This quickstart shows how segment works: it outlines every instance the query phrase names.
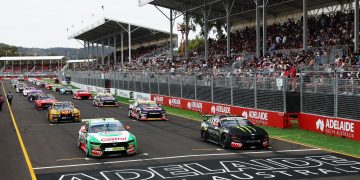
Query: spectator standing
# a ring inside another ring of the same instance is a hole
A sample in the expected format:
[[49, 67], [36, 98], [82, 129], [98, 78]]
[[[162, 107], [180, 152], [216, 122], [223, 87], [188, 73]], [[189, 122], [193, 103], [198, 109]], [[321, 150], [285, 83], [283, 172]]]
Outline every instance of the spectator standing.
[[0, 111], [2, 111], [2, 107], [4, 102], [5, 101], [3, 96], [0, 94]]
[[13, 96], [11, 92], [9, 91], [7, 94], [7, 98], [10, 105], [11, 107], [12, 104]]

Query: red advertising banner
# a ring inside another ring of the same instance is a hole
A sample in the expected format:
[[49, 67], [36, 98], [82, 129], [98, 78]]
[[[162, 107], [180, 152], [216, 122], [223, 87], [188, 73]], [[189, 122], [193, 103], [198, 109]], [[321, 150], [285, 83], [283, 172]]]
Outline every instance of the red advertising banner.
[[341, 137], [348, 138], [354, 140], [360, 141], [360, 121], [356, 121], [347, 119], [338, 118], [315, 115], [302, 113], [300, 114], [299, 123], [299, 127], [302, 129], [308, 130], [319, 133], [331, 135]]
[[278, 112], [248, 108], [234, 106], [214, 103], [202, 101], [192, 100], [159, 95], [151, 95], [151, 99], [162, 105], [167, 106], [198, 112], [202, 114], [227, 114], [240, 115], [247, 118], [251, 121], [256, 124], [274, 127], [279, 128], [286, 128], [286, 114], [282, 112]]

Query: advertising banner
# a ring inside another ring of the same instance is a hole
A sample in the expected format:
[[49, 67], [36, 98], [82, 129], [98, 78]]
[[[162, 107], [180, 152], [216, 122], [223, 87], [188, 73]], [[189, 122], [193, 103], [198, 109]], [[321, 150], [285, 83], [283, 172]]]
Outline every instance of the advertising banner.
[[118, 96], [130, 99], [130, 93], [132, 92], [125, 90], [117, 89], [117, 96]]
[[180, 98], [171, 97], [159, 95], [151, 95], [151, 100], [155, 101], [159, 104], [166, 106], [170, 106], [176, 108], [180, 108], [186, 110], [199, 112], [201, 114], [230, 114], [243, 116], [251, 121], [256, 124], [274, 127], [279, 128], [285, 128], [286, 121], [285, 123], [286, 117], [285, 119], [286, 114], [282, 112], [278, 112], [263, 110], [253, 109], [221, 104], [214, 103], [202, 101], [192, 100]]
[[308, 130], [319, 133], [331, 135], [341, 137], [348, 138], [354, 140], [360, 141], [360, 122], [358, 121], [351, 120], [339, 118], [329, 117], [317, 115], [301, 113], [300, 115], [299, 122], [299, 127], [302, 129]]
[[146, 93], [136, 92], [134, 92], [134, 99], [151, 100], [149, 99], [151, 99], [151, 95]]

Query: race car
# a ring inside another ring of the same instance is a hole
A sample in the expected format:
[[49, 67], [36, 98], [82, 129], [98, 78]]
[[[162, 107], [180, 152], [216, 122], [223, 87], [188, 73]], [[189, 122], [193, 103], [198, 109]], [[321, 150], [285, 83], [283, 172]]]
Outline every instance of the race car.
[[11, 82], [11, 86], [14, 88], [18, 87], [17, 86], [18, 82], [17, 80], [12, 80]]
[[209, 141], [221, 145], [223, 149], [230, 148], [238, 149], [241, 148], [250, 148], [254, 147], [259, 148], [269, 148], [269, 138], [268, 134], [265, 130], [261, 128], [256, 126], [248, 120], [240, 116], [224, 115], [210, 115], [208, 119], [204, 120], [201, 124], [201, 139], [204, 141]]
[[25, 88], [26, 87], [27, 87], [25, 83], [18, 83], [16, 88], [16, 92], [18, 93], [22, 93]]
[[77, 89], [74, 93], [73, 99], [79, 99], [77, 100], [86, 99], [93, 99], [93, 97], [91, 93], [87, 91], [80, 89], [78, 91]]
[[23, 95], [26, 96], [27, 96], [28, 92], [30, 92], [32, 90], [37, 90], [33, 87], [25, 87], [23, 91]]
[[50, 90], [52, 89], [53, 85], [49, 83], [48, 82], [45, 86], [45, 89]]
[[102, 119], [86, 119], [82, 120], [87, 123], [81, 127], [79, 131], [78, 142], [78, 146], [81, 150], [85, 151], [86, 156], [91, 157], [98, 157], [116, 155], [132, 155], [137, 153], [138, 147], [136, 138], [133, 134], [128, 131], [129, 127], [123, 125], [120, 121], [113, 118], [106, 118]]
[[128, 114], [129, 117], [131, 118], [135, 118], [138, 120], [168, 120], [166, 117], [166, 111], [155, 102], [154, 101], [144, 100], [136, 100], [135, 102], [129, 105]]
[[80, 113], [79, 109], [76, 108], [72, 102], [67, 101], [63, 101], [61, 102], [56, 102], [52, 104], [53, 105], [49, 107], [48, 112], [48, 120], [52, 123], [57, 123], [61, 121], [67, 121], [80, 122]]
[[52, 87], [52, 91], [57, 92], [59, 92], [62, 87], [62, 85], [60, 84], [54, 84]]
[[119, 104], [114, 96], [110, 94], [106, 94], [100, 93], [101, 94], [97, 94], [94, 98], [93, 103], [94, 106], [102, 107], [103, 106], [117, 106], [115, 107], [119, 106]]
[[47, 95], [39, 95], [37, 99], [36, 98], [34, 105], [35, 103], [35, 109], [37, 110], [46, 109], [50, 107], [54, 103], [58, 102], [58, 101], [53, 95], [49, 94]]
[[35, 101], [40, 95], [44, 95], [43, 91], [41, 90], [32, 90], [27, 93], [28, 101], [31, 102]]
[[71, 86], [61, 86], [63, 87], [59, 89], [59, 94], [69, 94], [67, 93], [72, 94], [73, 94], [73, 88], [72, 90]]
[[48, 83], [44, 81], [39, 81], [38, 84], [39, 86], [45, 88]]

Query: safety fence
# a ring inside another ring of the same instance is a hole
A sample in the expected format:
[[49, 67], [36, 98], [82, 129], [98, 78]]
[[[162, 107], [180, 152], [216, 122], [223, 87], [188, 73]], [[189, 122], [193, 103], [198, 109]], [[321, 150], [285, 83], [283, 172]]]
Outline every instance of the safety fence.
[[154, 73], [129, 73], [115, 72], [111, 73], [77, 72], [70, 72], [69, 74], [74, 82], [96, 86], [104, 87], [107, 79], [112, 88], [121, 89], [131, 91], [175, 97], [211, 102], [244, 107], [268, 110], [274, 111], [287, 112], [286, 101], [287, 93], [291, 92], [290, 86], [288, 86], [288, 79], [283, 77], [273, 78], [264, 75], [260, 73], [252, 74], [239, 74], [235, 76], [226, 75], [210, 76], [197, 75], [185, 76]]
[[106, 73], [96, 72], [70, 72], [60, 78], [70, 76], [74, 83], [87, 85], [83, 87], [96, 87], [109, 88], [116, 92], [125, 94], [129, 97], [131, 92], [146, 94], [159, 103], [168, 106], [206, 113], [229, 113], [245, 116], [253, 122], [274, 127], [285, 128], [291, 127], [289, 120], [291, 115], [298, 115], [298, 122], [301, 129], [344, 137], [360, 141], [360, 116], [357, 112], [357, 106], [360, 101], [360, 72], [308, 71], [299, 73], [297, 78], [284, 78], [280, 72], [268, 73], [263, 72], [219, 75], [214, 76], [202, 75], [174, 75], [151, 72], [133, 72], [129, 73], [119, 72]]

